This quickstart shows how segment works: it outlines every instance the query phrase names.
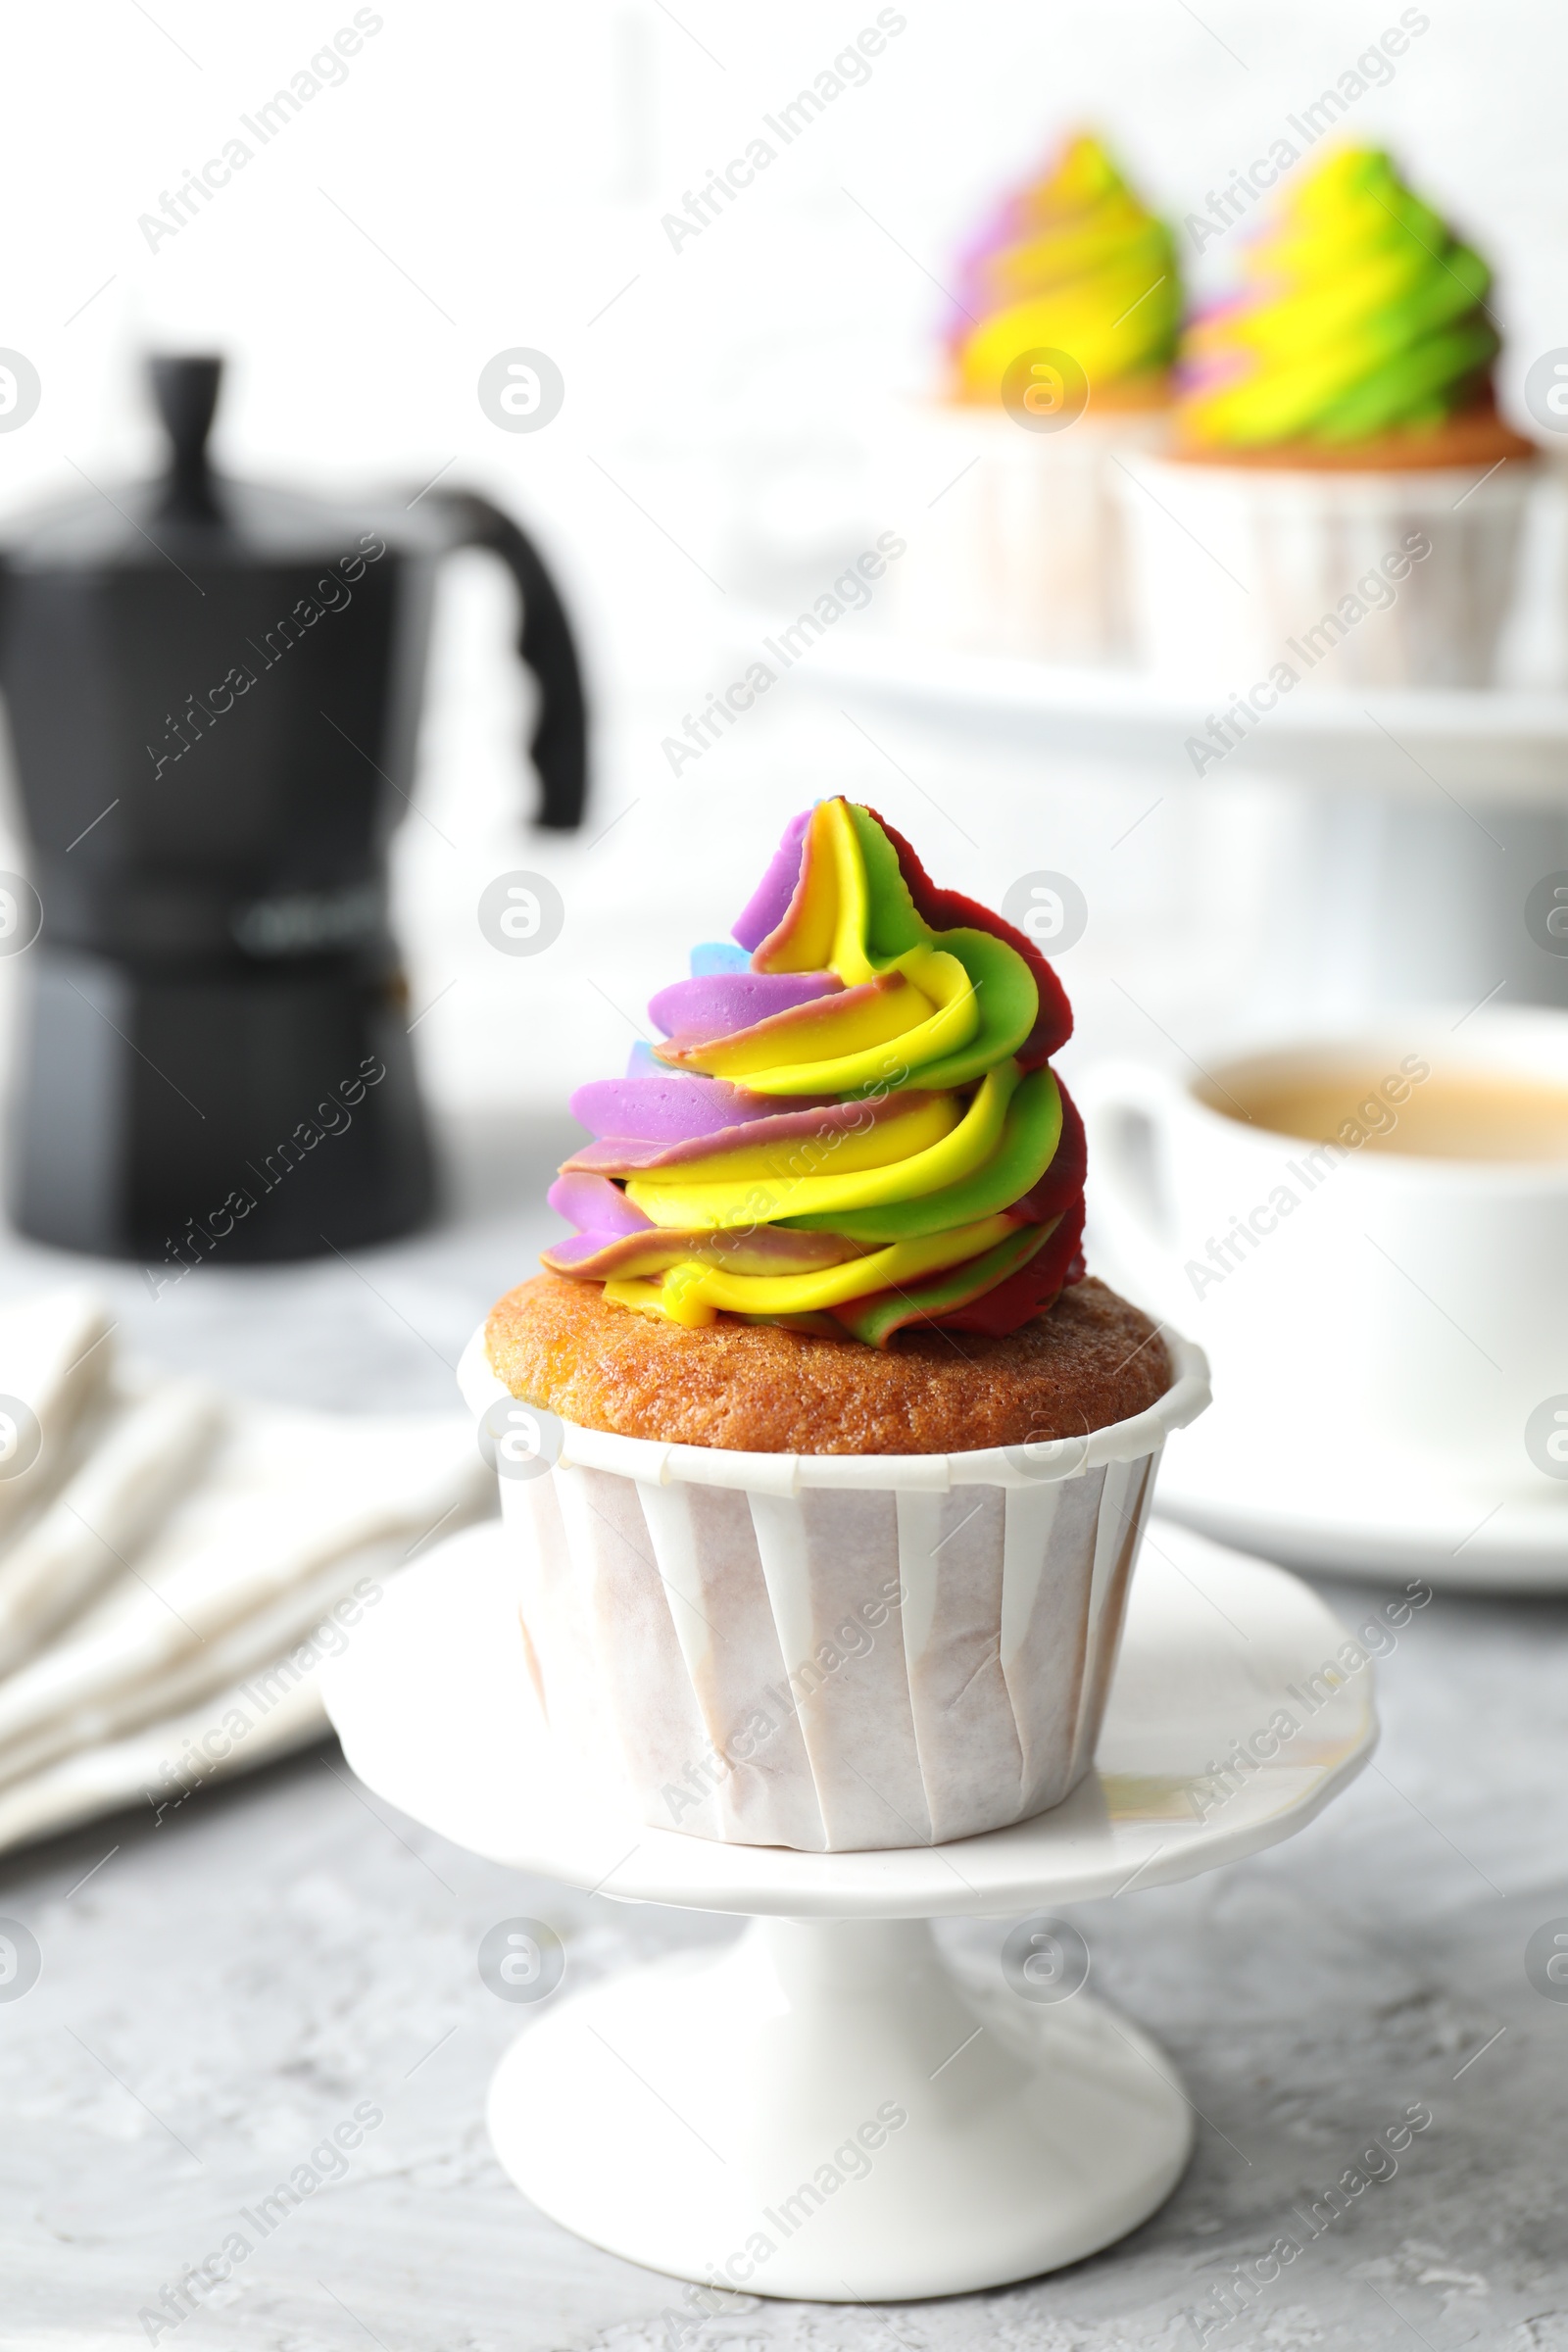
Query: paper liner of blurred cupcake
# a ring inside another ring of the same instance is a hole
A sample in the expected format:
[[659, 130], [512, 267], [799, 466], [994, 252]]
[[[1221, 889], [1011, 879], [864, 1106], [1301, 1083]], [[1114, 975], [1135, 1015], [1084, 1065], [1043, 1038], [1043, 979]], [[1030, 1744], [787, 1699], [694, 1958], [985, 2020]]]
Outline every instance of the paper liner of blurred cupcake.
[[895, 586], [896, 614], [904, 631], [951, 648], [1088, 664], [1126, 659], [1132, 646], [1123, 531], [1114, 486], [1117, 457], [1161, 448], [1166, 440], [1182, 289], [1172, 230], [1147, 209], [1097, 137], [1079, 132], [1031, 181], [1007, 196], [961, 258], [936, 395], [895, 404], [885, 446], [885, 495], [908, 526], [909, 550]]

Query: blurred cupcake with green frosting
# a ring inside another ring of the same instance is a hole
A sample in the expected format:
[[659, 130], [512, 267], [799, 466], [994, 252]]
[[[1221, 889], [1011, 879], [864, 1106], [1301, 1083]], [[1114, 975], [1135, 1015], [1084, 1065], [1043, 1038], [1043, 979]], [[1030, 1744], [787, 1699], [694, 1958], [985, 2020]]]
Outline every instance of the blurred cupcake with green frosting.
[[918, 512], [929, 514], [900, 570], [900, 603], [906, 624], [929, 639], [973, 650], [1075, 663], [1126, 659], [1131, 639], [1124, 535], [1114, 486], [1117, 456], [1160, 447], [1167, 437], [1183, 293], [1172, 231], [1142, 198], [1099, 135], [1079, 129], [1020, 186], [1007, 192], [958, 258], [951, 277], [953, 300], [944, 337], [941, 394], [902, 420], [901, 478]]
[[1237, 289], [1194, 315], [1179, 346], [1173, 447], [1159, 463], [1136, 465], [1123, 498], [1136, 548], [1140, 637], [1158, 668], [1231, 682], [1245, 662], [1288, 693], [1298, 684], [1470, 686], [1492, 682], [1537, 451], [1497, 414], [1491, 373], [1500, 348], [1491, 266], [1378, 150], [1346, 147], [1292, 181], [1261, 230], [1244, 245]]
[[1179, 417], [1182, 446], [1194, 456], [1337, 466], [1419, 466], [1527, 457], [1534, 451], [1497, 416], [1490, 376], [1501, 340], [1489, 306], [1494, 281], [1489, 264], [1403, 182], [1390, 157], [1380, 151], [1347, 148], [1332, 157], [1288, 198], [1278, 219], [1246, 252], [1244, 290], [1195, 317], [1183, 341]]

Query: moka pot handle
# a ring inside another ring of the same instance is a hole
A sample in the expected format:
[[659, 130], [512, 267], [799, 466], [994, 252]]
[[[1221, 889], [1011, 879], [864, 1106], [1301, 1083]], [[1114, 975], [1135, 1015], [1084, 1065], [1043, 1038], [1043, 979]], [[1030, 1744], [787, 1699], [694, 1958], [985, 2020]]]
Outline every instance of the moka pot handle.
[[462, 489], [433, 494], [453, 523], [452, 545], [485, 548], [505, 562], [517, 584], [523, 615], [516, 650], [539, 683], [538, 713], [528, 751], [543, 787], [537, 822], [548, 829], [570, 830], [582, 825], [588, 785], [587, 711], [575, 637], [558, 588], [533, 542], [509, 515], [483, 496]]

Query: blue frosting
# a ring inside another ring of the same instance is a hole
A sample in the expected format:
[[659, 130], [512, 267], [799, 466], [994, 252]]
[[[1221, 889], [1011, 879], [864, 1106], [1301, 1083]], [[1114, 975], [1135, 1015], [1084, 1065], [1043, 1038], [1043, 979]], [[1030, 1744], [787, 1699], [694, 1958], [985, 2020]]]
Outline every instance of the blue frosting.
[[694, 947], [691, 952], [691, 976], [695, 978], [707, 977], [724, 973], [751, 970], [751, 955], [746, 949], [727, 942], [709, 942]]

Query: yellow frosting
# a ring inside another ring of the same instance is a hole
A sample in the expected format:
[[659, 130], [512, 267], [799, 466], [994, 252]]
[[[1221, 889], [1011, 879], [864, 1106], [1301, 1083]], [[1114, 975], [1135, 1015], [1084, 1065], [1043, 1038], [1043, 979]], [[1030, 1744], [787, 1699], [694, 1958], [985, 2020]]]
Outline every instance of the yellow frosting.
[[997, 400], [1006, 368], [1019, 354], [1032, 349], [1061, 349], [1077, 362], [1093, 387], [1140, 377], [1155, 378], [1173, 359], [1181, 309], [1181, 288], [1174, 242], [1168, 226], [1146, 210], [1099, 140], [1082, 133], [1070, 140], [1051, 170], [1010, 202], [1000, 225], [963, 271], [962, 301], [977, 322], [964, 335], [956, 354], [958, 387], [966, 399]]
[[1283, 197], [1272, 224], [1245, 252], [1246, 292], [1194, 320], [1184, 340], [1181, 422], [1188, 439], [1221, 446], [1257, 446], [1298, 437], [1346, 444], [1387, 431], [1434, 426], [1473, 400], [1499, 340], [1484, 307], [1492, 278], [1487, 266], [1399, 177], [1389, 156], [1379, 151], [1348, 147], [1331, 156]]
[[695, 1326], [707, 1325], [720, 1309], [765, 1315], [816, 1312], [973, 1258], [1013, 1232], [1013, 1221], [999, 1213], [968, 1226], [889, 1246], [844, 1265], [793, 1276], [747, 1277], [689, 1260], [665, 1272], [661, 1285], [645, 1281], [606, 1282], [606, 1296], [620, 1303]]

